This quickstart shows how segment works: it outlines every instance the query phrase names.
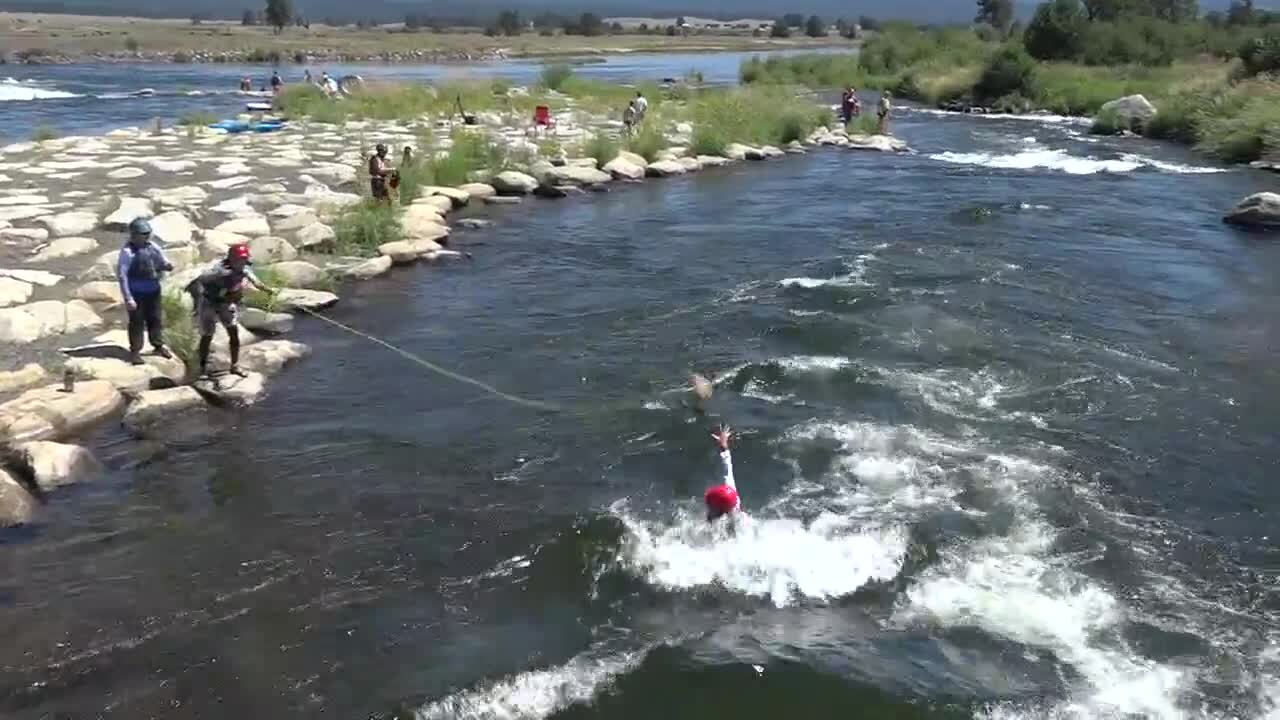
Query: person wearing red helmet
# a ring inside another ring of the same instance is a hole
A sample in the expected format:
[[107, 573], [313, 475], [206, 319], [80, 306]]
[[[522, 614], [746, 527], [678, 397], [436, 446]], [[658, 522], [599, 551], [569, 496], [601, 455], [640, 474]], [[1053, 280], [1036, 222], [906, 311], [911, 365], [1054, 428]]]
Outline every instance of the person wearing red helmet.
[[740, 510], [740, 502], [733, 473], [730, 445], [732, 429], [722, 426], [718, 431], [711, 433], [718, 447], [722, 468], [722, 482], [706, 491], [704, 498], [707, 508], [707, 518], [709, 522]]
[[275, 293], [252, 272], [249, 247], [243, 243], [229, 247], [226, 258], [209, 268], [187, 286], [187, 291], [192, 295], [201, 336], [199, 346], [200, 376], [208, 376], [208, 361], [216, 326], [221, 323], [228, 335], [231, 365], [229, 373], [242, 377], [246, 375], [239, 367], [240, 338], [238, 332], [238, 310], [246, 284], [269, 293]]

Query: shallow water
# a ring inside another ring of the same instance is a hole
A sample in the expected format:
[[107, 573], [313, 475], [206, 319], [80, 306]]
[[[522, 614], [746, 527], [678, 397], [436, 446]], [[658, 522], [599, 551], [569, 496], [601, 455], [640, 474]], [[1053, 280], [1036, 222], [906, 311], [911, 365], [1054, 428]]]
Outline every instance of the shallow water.
[[[640, 718], [913, 717], [926, 718], [1261, 717], [1276, 710], [1277, 644], [1275, 438], [1280, 244], [1221, 225], [1220, 211], [1270, 179], [1146, 141], [1087, 139], [1073, 124], [905, 113], [895, 129], [919, 151], [903, 157], [828, 151], [617, 189], [608, 194], [487, 211], [496, 228], [454, 235], [473, 262], [406, 270], [348, 290], [333, 316], [421, 355], [562, 411], [532, 411], [425, 373], [381, 349], [312, 321], [299, 325], [315, 356], [281, 375], [265, 404], [147, 457], [108, 428], [89, 440], [117, 471], [103, 481], [57, 495], [40, 526], [0, 536], [0, 713], [7, 717], [199, 717]], [[708, 430], [721, 419], [741, 432], [734, 457], [747, 515], [732, 532], [703, 522], [698, 498], [717, 470]], [[681, 408], [680, 384], [692, 369], [714, 376], [719, 387], [707, 419]]]

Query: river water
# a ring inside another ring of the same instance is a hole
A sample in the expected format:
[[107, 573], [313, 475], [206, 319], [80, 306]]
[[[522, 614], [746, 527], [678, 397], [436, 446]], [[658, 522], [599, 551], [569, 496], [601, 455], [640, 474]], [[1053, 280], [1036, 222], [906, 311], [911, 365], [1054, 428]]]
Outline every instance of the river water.
[[[297, 330], [316, 353], [278, 378], [264, 404], [144, 456], [109, 427], [87, 440], [114, 468], [107, 479], [58, 494], [39, 526], [0, 535], [0, 715], [11, 718], [410, 717], [425, 719], [1070, 718], [1276, 718], [1280, 681], [1276, 458], [1280, 243], [1221, 225], [1221, 210], [1275, 180], [1144, 140], [1091, 140], [1073, 123], [908, 113], [896, 125], [916, 155], [824, 152], [616, 189], [612, 193], [482, 212], [496, 227], [453, 237], [472, 262], [413, 268], [347, 290], [333, 317], [515, 394], [560, 408], [531, 409], [434, 376], [378, 347], [314, 321]], [[699, 497], [718, 470], [709, 430], [723, 420], [739, 432], [734, 458], [746, 514], [732, 529], [705, 523]], [[694, 369], [716, 377], [718, 390], [705, 418], [682, 407], [682, 379]]]

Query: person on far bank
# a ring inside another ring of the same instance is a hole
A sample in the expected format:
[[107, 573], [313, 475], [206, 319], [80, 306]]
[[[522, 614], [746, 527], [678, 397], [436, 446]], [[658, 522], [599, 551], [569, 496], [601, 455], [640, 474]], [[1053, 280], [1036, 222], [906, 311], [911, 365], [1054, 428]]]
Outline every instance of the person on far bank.
[[238, 311], [247, 285], [274, 295], [275, 291], [264, 284], [250, 269], [250, 251], [248, 245], [238, 244], [230, 247], [224, 259], [206, 270], [188, 285], [186, 290], [192, 297], [200, 333], [199, 354], [200, 376], [205, 377], [209, 376], [208, 363], [214, 334], [219, 323], [228, 333], [230, 357], [229, 373], [243, 378], [247, 374], [239, 368], [240, 342], [238, 331]]
[[878, 129], [878, 133], [882, 135], [888, 134], [889, 128], [889, 117], [892, 109], [891, 96], [890, 91], [886, 90], [882, 93], [879, 103], [878, 110], [878, 118], [879, 122]]
[[161, 295], [161, 282], [164, 274], [174, 269], [162, 250], [151, 238], [152, 231], [149, 222], [143, 218], [136, 218], [129, 225], [129, 238], [118, 255], [117, 274], [123, 300], [128, 313], [128, 327], [130, 362], [135, 365], [143, 364], [141, 356], [145, 331], [156, 355], [167, 359], [173, 356], [164, 344]]
[[277, 70], [272, 75], [270, 81], [271, 88], [274, 94], [279, 94], [283, 87], [283, 81]]
[[382, 203], [390, 203], [389, 179], [394, 171], [388, 160], [388, 147], [381, 143], [376, 146], [374, 154], [370, 156], [368, 167], [371, 195], [375, 202]]

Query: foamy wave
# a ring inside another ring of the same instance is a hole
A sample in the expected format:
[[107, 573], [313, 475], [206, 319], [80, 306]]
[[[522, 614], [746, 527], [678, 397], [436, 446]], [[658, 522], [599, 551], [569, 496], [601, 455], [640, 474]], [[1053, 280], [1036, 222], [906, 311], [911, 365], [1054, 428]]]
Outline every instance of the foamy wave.
[[589, 702], [613, 679], [635, 667], [643, 658], [647, 650], [602, 657], [587, 653], [576, 656], [566, 664], [553, 668], [523, 673], [487, 686], [454, 694], [430, 703], [415, 711], [416, 720], [539, 720], [573, 705]]
[[1160, 161], [1133, 154], [1125, 154], [1116, 159], [1103, 159], [1075, 156], [1062, 149], [1037, 149], [1008, 154], [942, 152], [930, 155], [931, 159], [954, 164], [979, 166], [1000, 169], [1049, 169], [1077, 175], [1086, 175], [1102, 173], [1128, 173], [1145, 167], [1167, 172], [1183, 174], [1212, 173], [1225, 171], [1217, 168], [1188, 166]]
[[891, 580], [899, 572], [907, 547], [906, 532], [899, 528], [869, 529], [856, 527], [849, 519], [825, 513], [809, 524], [789, 518], [756, 519], [739, 513], [732, 523], [707, 523], [703, 517], [685, 513], [671, 526], [650, 524], [622, 515], [627, 532], [621, 553], [622, 566], [655, 586], [672, 589], [691, 589], [719, 584], [747, 595], [768, 597], [775, 606], [784, 607], [801, 598], [828, 600], [852, 594], [870, 582]]
[[837, 356], [795, 356], [774, 360], [778, 365], [787, 370], [797, 372], [829, 372], [838, 370], [849, 366], [851, 362], [848, 358]]
[[11, 78], [0, 81], [0, 102], [7, 101], [29, 101], [49, 99], [62, 99], [79, 97], [79, 95], [59, 90], [48, 89], [39, 87], [27, 82], [20, 82]]
[[778, 283], [784, 287], [798, 287], [808, 289], [828, 286], [847, 287], [868, 285], [863, 278], [865, 274], [867, 262], [876, 258], [875, 254], [862, 254], [855, 257], [850, 271], [846, 274], [828, 278], [797, 277], [781, 279]]
[[997, 113], [962, 113], [929, 108], [909, 108], [918, 113], [949, 117], [960, 117], [977, 118], [991, 120], [1014, 120], [1052, 124], [1067, 125], [1092, 125], [1092, 118], [1059, 115], [1050, 113], [1007, 114]]

